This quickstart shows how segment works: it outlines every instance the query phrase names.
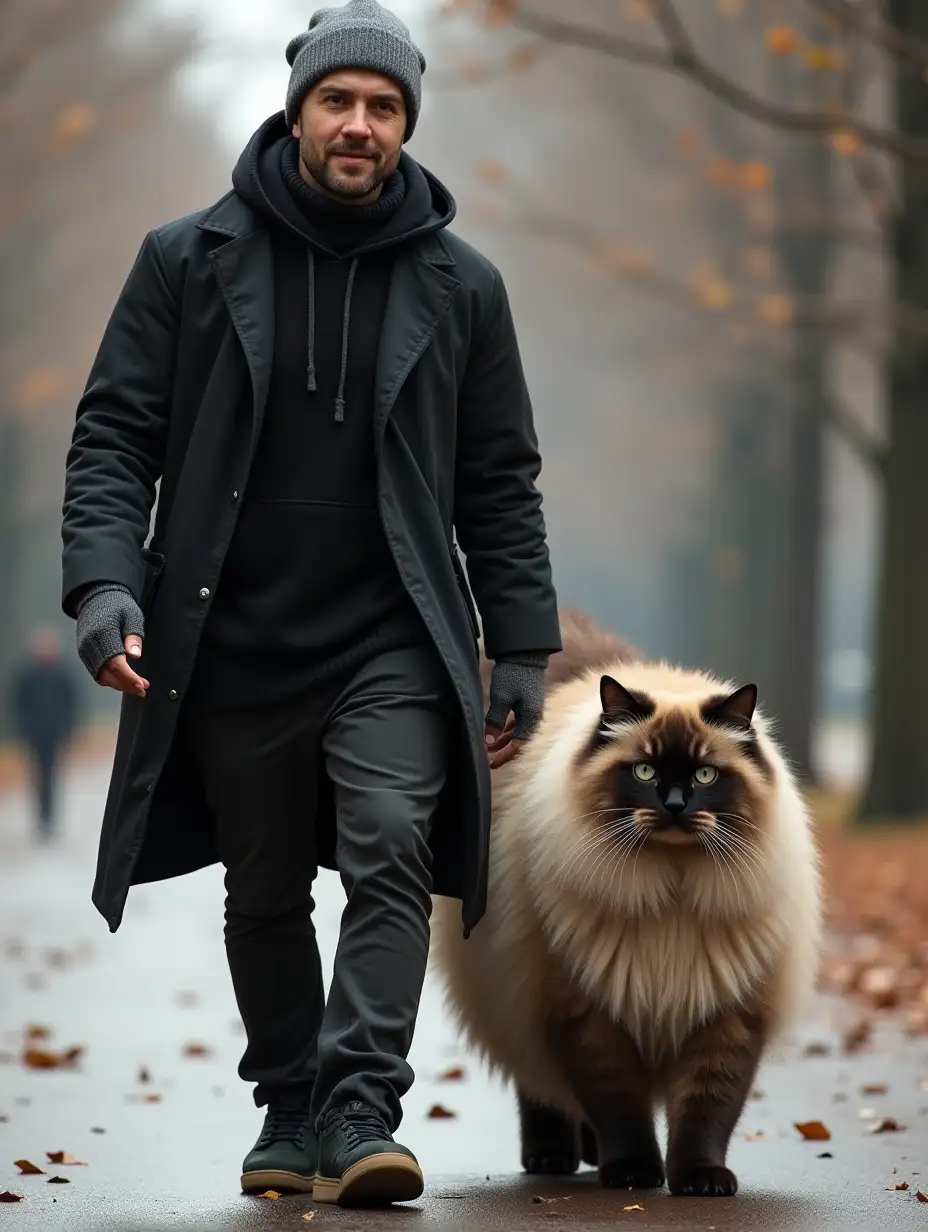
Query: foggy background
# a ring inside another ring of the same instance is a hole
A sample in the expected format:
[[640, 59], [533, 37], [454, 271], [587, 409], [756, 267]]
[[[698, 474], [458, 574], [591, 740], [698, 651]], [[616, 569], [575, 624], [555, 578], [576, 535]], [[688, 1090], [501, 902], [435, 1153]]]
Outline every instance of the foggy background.
[[[422, 117], [409, 151], [445, 182], [459, 202], [455, 229], [498, 263], [510, 291], [544, 458], [542, 486], [560, 602], [582, 607], [653, 656], [669, 657], [755, 681], [800, 773], [854, 786], [865, 776], [875, 673], [888, 368], [893, 351], [891, 295], [893, 204], [903, 162], [879, 143], [893, 121], [894, 75], [901, 61], [866, 24], [883, 5], [824, 0], [690, 0], [679, 6], [696, 61], [669, 72], [674, 33], [647, 0], [579, 0], [575, 3], [401, 0], [394, 6], [427, 54]], [[211, 203], [228, 189], [233, 162], [255, 128], [282, 104], [288, 77], [285, 44], [307, 22], [313, 6], [277, 0], [254, 6], [199, 0], [22, 0], [4, 5], [0, 87], [0, 370], [0, 577], [0, 685], [38, 621], [52, 619], [72, 653], [73, 625], [59, 614], [59, 530], [64, 464], [75, 408], [109, 312], [147, 229]], [[854, 117], [846, 131], [795, 132], [787, 120], [795, 113]], [[90, 719], [111, 724], [119, 700], [81, 679]], [[861, 122], [877, 131], [873, 146], [854, 126]]]

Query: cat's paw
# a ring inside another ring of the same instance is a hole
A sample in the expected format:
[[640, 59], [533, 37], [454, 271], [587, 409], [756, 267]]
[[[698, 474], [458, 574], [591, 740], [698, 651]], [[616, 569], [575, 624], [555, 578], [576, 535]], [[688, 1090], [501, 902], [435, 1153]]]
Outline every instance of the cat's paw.
[[673, 1170], [669, 1178], [669, 1186], [671, 1194], [682, 1196], [712, 1197], [721, 1196], [732, 1196], [737, 1192], [738, 1184], [736, 1175], [727, 1167], [712, 1165], [692, 1165]]
[[523, 1169], [530, 1175], [544, 1175], [551, 1176], [572, 1174], [577, 1171], [580, 1161], [575, 1153], [551, 1151], [531, 1153], [522, 1158]]
[[628, 1157], [602, 1163], [599, 1168], [599, 1178], [602, 1185], [608, 1188], [631, 1189], [658, 1189], [664, 1185], [664, 1174], [661, 1160], [637, 1157]]

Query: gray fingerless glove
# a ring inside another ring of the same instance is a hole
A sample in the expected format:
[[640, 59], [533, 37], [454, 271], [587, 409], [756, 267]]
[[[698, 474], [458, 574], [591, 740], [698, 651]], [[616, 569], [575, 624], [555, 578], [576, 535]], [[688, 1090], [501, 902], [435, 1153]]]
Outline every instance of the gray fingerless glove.
[[490, 702], [485, 721], [490, 726], [502, 728], [511, 710], [516, 718], [513, 737], [521, 740], [528, 739], [540, 721], [544, 711], [544, 680], [549, 654], [525, 652], [495, 660], [491, 676]]
[[135, 599], [127, 588], [117, 583], [101, 583], [88, 589], [79, 599], [76, 635], [78, 653], [86, 668], [95, 680], [106, 661], [125, 652], [124, 639], [130, 635], [144, 636], [144, 617]]

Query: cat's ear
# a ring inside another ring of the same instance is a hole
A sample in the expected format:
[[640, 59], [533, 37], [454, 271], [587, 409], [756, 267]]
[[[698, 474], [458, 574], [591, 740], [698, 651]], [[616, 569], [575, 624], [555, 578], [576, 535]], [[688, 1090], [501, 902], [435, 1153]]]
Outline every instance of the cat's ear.
[[609, 675], [602, 675], [600, 682], [600, 696], [603, 715], [611, 718], [630, 717], [637, 721], [649, 717], [655, 708], [651, 701], [630, 691]]
[[756, 684], [750, 683], [739, 688], [729, 695], [719, 698], [714, 698], [703, 707], [703, 717], [708, 721], [745, 730], [750, 729], [758, 697], [758, 690]]

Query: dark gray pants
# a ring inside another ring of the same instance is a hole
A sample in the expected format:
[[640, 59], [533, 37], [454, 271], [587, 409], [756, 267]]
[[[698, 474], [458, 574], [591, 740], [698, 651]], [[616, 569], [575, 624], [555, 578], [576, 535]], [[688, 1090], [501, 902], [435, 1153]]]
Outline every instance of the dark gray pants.
[[[213, 712], [193, 699], [186, 728], [217, 823], [218, 849], [226, 871], [226, 947], [235, 993], [248, 1038], [238, 1074], [256, 1084], [256, 1104], [311, 1097], [311, 1110], [317, 1121], [332, 1107], [359, 1099], [379, 1110], [392, 1130], [401, 1123], [400, 1101], [415, 1077], [407, 1061], [428, 957], [431, 873], [428, 831], [446, 772], [452, 700], [446, 672], [432, 647], [397, 650], [379, 655], [354, 674], [287, 706]], [[337, 865], [347, 897], [327, 1004], [313, 922], [311, 889], [317, 870], [314, 812], [318, 778], [323, 767], [334, 784], [337, 818]]]

